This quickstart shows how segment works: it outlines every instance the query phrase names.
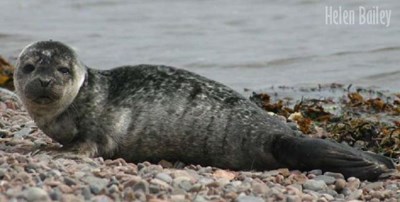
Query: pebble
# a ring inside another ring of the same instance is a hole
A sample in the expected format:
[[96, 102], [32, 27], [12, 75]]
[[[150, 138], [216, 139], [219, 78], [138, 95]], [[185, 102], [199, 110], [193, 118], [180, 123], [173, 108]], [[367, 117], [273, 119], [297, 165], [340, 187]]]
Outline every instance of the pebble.
[[318, 169], [314, 170], [312, 170], [307, 173], [312, 174], [313, 174], [317, 176], [322, 175], [322, 170]]
[[209, 200], [207, 200], [204, 196], [198, 195], [197, 194], [193, 200], [193, 202], [209, 202]]
[[202, 177], [204, 178], [200, 178], [198, 182], [204, 185], [207, 185], [212, 183], [216, 181], [212, 178], [206, 177]]
[[373, 182], [375, 183], [371, 183], [364, 186], [363, 188], [369, 190], [374, 190], [383, 189], [383, 182]]
[[31, 188], [27, 188], [23, 193], [24, 198], [29, 202], [43, 202], [50, 201], [50, 199], [47, 192], [40, 188], [36, 187], [29, 187]]
[[156, 179], [151, 179], [150, 182], [152, 184], [160, 186], [163, 190], [165, 190], [169, 188], [171, 188], [171, 186], [167, 183], [159, 179], [155, 178]]
[[159, 179], [167, 183], [172, 183], [172, 179], [173, 180], [171, 176], [169, 174], [163, 173], [159, 173], [155, 176], [158, 180]]
[[326, 176], [330, 176], [335, 178], [336, 179], [345, 179], [343, 175], [344, 174], [332, 172], [325, 172], [324, 175]]
[[357, 190], [353, 192], [349, 195], [348, 199], [351, 200], [361, 199], [359, 198], [361, 197], [363, 192], [361, 191], [363, 190]]
[[335, 189], [336, 191], [340, 191], [343, 190], [346, 185], [346, 181], [343, 179], [340, 178], [336, 180], [335, 185]]
[[85, 200], [91, 200], [89, 199], [93, 196], [92, 195], [91, 191], [89, 187], [86, 186], [82, 188], [82, 194]]
[[17, 132], [15, 133], [14, 134], [14, 138], [23, 138], [29, 135], [31, 131], [31, 128], [24, 127], [26, 128], [23, 128]]
[[55, 201], [59, 201], [61, 200], [63, 195], [59, 189], [58, 188], [54, 188], [50, 193], [49, 195], [51, 199], [51, 200]]
[[301, 196], [295, 195], [289, 195], [288, 197], [287, 195], [286, 202], [301, 202], [302, 201], [300, 197]]
[[264, 200], [262, 198], [253, 196], [239, 196], [236, 201], [237, 202], [264, 202]]
[[81, 179], [82, 181], [88, 183], [91, 191], [93, 194], [97, 194], [101, 192], [100, 191], [106, 187], [108, 183], [108, 180], [104, 179], [89, 175], [87, 175]]
[[71, 178], [67, 177], [64, 177], [64, 183], [69, 186], [76, 185], [77, 184], [75, 180]]
[[219, 169], [221, 170], [218, 170], [213, 173], [213, 177], [218, 178], [223, 178], [229, 180], [233, 180], [235, 178], [235, 174], [231, 172], [223, 170]]
[[171, 202], [185, 202], [186, 201], [185, 196], [186, 195], [171, 195], [170, 200], [171, 198]]
[[320, 175], [318, 176], [317, 176], [313, 179], [315, 180], [319, 180], [323, 181], [328, 185], [335, 183], [336, 179], [333, 177], [324, 175]]
[[144, 193], [147, 194], [149, 193], [149, 184], [147, 183], [148, 182], [143, 180], [137, 183], [133, 186], [133, 191], [137, 192], [139, 191]]
[[190, 182], [186, 180], [182, 181], [178, 184], [178, 187], [186, 191], [189, 191], [192, 187], [192, 186], [191, 182]]
[[256, 194], [264, 195], [265, 194], [268, 192], [269, 192], [270, 189], [269, 188], [266, 184], [258, 182], [254, 182], [252, 185], [252, 191]]
[[360, 180], [354, 177], [350, 177], [348, 180], [348, 184], [347, 182], [346, 187], [350, 189], [351, 191], [355, 191], [355, 190], [359, 189], [361, 183]]
[[327, 188], [327, 186], [325, 182], [320, 180], [314, 180], [312, 179], [307, 181], [303, 184], [303, 188], [305, 189], [314, 190], [312, 191], [317, 191], [326, 190]]

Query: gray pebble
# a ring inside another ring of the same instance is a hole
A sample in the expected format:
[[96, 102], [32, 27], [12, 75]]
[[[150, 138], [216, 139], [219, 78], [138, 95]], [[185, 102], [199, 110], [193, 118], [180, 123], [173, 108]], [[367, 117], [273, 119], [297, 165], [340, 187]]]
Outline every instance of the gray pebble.
[[328, 194], [322, 194], [321, 197], [323, 197], [329, 201], [333, 201], [334, 199], [334, 197], [332, 195]]
[[184, 190], [187, 191], [189, 191], [192, 187], [192, 186], [191, 182], [187, 181], [188, 180], [184, 180], [180, 182], [178, 186], [179, 187]]
[[198, 183], [205, 185], [212, 183], [215, 181], [213, 178], [205, 177], [203, 177], [199, 179]]
[[396, 191], [400, 188], [395, 184], [388, 184], [390, 185], [386, 185], [386, 189], [393, 190], [391, 191]]
[[31, 163], [27, 164], [24, 168], [27, 173], [32, 173], [36, 172], [37, 166], [34, 164]]
[[89, 185], [89, 186], [91, 193], [95, 194], [96, 195], [100, 193], [101, 189], [97, 186], [93, 185]]
[[146, 194], [150, 193], [149, 192], [149, 185], [147, 181], [141, 180], [143, 181], [141, 181], [137, 183], [133, 186], [133, 191], [136, 192], [142, 192]]
[[301, 196], [293, 195], [288, 195], [286, 199], [286, 202], [301, 202], [302, 201], [300, 197]]
[[14, 138], [19, 138], [17, 139], [23, 138], [29, 135], [32, 129], [28, 127], [25, 127], [23, 128], [17, 132], [15, 133], [14, 134]]
[[64, 183], [69, 186], [76, 185], [76, 181], [68, 177], [64, 177]]
[[55, 188], [51, 191], [49, 195], [50, 195], [51, 200], [55, 201], [59, 201], [61, 200], [63, 195], [60, 190], [56, 187], [57, 188]]
[[343, 192], [341, 193], [345, 195], [346, 196], [350, 196], [348, 195], [352, 194], [352, 192], [349, 188], [345, 187], [341, 192]]
[[209, 200], [208, 200], [203, 196], [199, 195], [195, 195], [197, 196], [193, 199], [193, 202], [209, 202]]
[[383, 187], [383, 182], [376, 182], [368, 184], [363, 187], [365, 189], [371, 190], [375, 190], [382, 189]]
[[114, 184], [112, 185], [108, 188], [108, 192], [112, 194], [113, 193], [118, 193], [119, 191], [119, 189], [117, 185]]
[[200, 174], [211, 173], [212, 171], [212, 167], [208, 166], [209, 167], [203, 167], [198, 170], [199, 175]]
[[197, 192], [201, 191], [204, 187], [202, 184], [198, 183], [196, 183], [196, 185], [195, 183], [189, 191], [192, 192]]
[[40, 173], [39, 176], [42, 181], [44, 181], [47, 177], [48, 176], [44, 173]]
[[62, 175], [60, 171], [55, 169], [51, 169], [53, 170], [50, 170], [48, 175], [50, 176], [59, 177]]
[[174, 188], [172, 192], [173, 195], [185, 195], [187, 192], [184, 190], [180, 188]]
[[314, 198], [319, 198], [321, 194], [315, 191], [306, 189], [303, 191], [306, 195], [307, 194], [313, 197]]
[[112, 176], [109, 183], [108, 182], [108, 186], [117, 185], [119, 185], [119, 181], [117, 180], [115, 176]]
[[27, 188], [23, 193], [25, 199], [29, 202], [43, 202], [50, 201], [50, 199], [47, 193], [47, 192], [40, 188], [36, 187], [29, 187], [31, 188]]
[[241, 185], [237, 187], [237, 191], [240, 192], [245, 192], [251, 189], [251, 184], [249, 183], [242, 183]]
[[334, 184], [336, 180], [334, 177], [323, 175], [319, 175], [315, 177], [314, 180], [320, 180], [324, 181], [327, 185]]
[[362, 190], [358, 189], [360, 190], [357, 190], [350, 194], [348, 198], [350, 200], [355, 200], [360, 199], [360, 198], [362, 195]]
[[343, 175], [344, 174], [332, 172], [325, 172], [324, 175], [326, 176], [330, 176], [335, 178], [336, 179], [345, 179]]
[[322, 175], [322, 170], [318, 169], [314, 169], [316, 170], [312, 170], [307, 173], [309, 174], [313, 174], [317, 176], [320, 175]]
[[226, 193], [237, 192], [237, 186], [236, 186], [231, 183], [228, 184], [223, 187], [223, 191]]
[[325, 182], [320, 180], [314, 180], [310, 179], [312, 180], [308, 180], [303, 184], [303, 188], [305, 189], [314, 190], [312, 191], [317, 191], [326, 190], [327, 188], [327, 186]]
[[140, 171], [145, 168], [146, 168], [146, 165], [143, 163], [138, 163], [137, 166], [138, 171]]
[[159, 173], [155, 176], [158, 180], [159, 179], [165, 182], [170, 184], [171, 182], [172, 184], [172, 180], [173, 180], [171, 176], [169, 174], [163, 173]]
[[279, 171], [277, 170], [273, 170], [269, 171], [265, 171], [265, 172], [261, 174], [261, 178], [267, 178], [267, 177], [279, 175]]
[[270, 189], [269, 188], [266, 184], [257, 182], [254, 182], [252, 185], [252, 189], [255, 194], [263, 195], [267, 193], [267, 191], [268, 193]]
[[83, 187], [82, 190], [82, 194], [85, 200], [90, 200], [92, 198], [92, 194], [90, 188], [88, 187]]
[[5, 175], [6, 172], [7, 174], [7, 169], [3, 168], [0, 168], [0, 179], [2, 179]]
[[108, 182], [108, 180], [96, 177], [89, 175], [85, 176], [81, 179], [84, 182], [88, 183], [91, 191], [92, 191], [93, 194], [97, 194], [100, 193], [101, 190], [107, 186]]
[[239, 196], [236, 200], [236, 202], [264, 202], [264, 201], [261, 197], [249, 196]]
[[159, 185], [154, 184], [150, 184], [149, 187], [149, 193], [153, 194], [157, 194], [158, 193], [162, 190]]

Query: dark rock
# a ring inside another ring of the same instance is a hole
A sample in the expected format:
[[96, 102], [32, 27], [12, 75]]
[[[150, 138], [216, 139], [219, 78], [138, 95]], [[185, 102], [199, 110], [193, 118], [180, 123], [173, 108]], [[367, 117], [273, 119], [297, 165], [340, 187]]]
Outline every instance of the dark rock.
[[64, 183], [69, 186], [72, 186], [77, 184], [76, 181], [68, 177], [64, 177]]
[[50, 195], [51, 200], [55, 201], [59, 201], [61, 200], [63, 195], [59, 189], [58, 188], [54, 188], [50, 193], [49, 195]]

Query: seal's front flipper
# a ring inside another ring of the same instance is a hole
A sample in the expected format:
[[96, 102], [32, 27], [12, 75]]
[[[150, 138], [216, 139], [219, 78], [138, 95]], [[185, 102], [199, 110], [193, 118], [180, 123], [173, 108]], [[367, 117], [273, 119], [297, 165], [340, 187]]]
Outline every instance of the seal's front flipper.
[[361, 179], [370, 180], [374, 180], [378, 179], [380, 175], [390, 172], [392, 172], [395, 167], [392, 161], [385, 157], [380, 155], [365, 152], [357, 150], [348, 146], [327, 140], [308, 138], [304, 137], [282, 136], [274, 140], [272, 152], [277, 161], [283, 165], [293, 169], [300, 169], [305, 170], [320, 169], [324, 171], [338, 172], [342, 173], [345, 177], [353, 176]]

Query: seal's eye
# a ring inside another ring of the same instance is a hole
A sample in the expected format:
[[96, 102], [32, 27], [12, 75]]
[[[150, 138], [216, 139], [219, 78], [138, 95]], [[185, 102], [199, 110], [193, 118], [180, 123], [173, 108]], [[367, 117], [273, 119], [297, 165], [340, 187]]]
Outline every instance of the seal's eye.
[[30, 64], [26, 64], [28, 65], [25, 65], [22, 69], [24, 73], [32, 73], [30, 72], [34, 71], [35, 68], [36, 67]]
[[70, 70], [66, 67], [62, 67], [58, 68], [58, 71], [64, 74], [69, 74], [70, 72]]

